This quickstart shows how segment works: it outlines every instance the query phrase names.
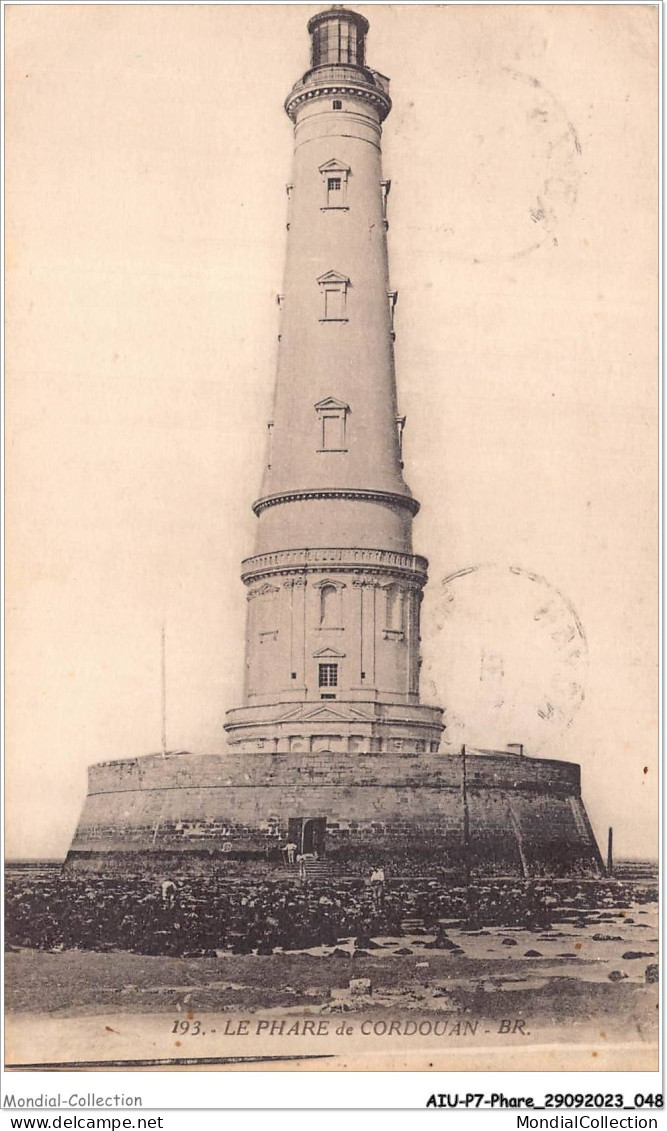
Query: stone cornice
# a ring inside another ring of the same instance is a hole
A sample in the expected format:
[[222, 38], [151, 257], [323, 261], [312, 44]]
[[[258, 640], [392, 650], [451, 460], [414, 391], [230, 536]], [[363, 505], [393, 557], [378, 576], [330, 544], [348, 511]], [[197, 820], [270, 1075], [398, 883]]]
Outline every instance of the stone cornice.
[[300, 105], [315, 98], [323, 97], [327, 98], [348, 95], [369, 102], [378, 113], [381, 123], [390, 112], [392, 105], [391, 98], [383, 90], [360, 81], [337, 81], [325, 80], [317, 81], [317, 75], [311, 75], [307, 83], [292, 90], [285, 101], [285, 111], [294, 123], [296, 119], [296, 111]]
[[419, 502], [411, 496], [387, 491], [339, 488], [315, 488], [294, 491], [282, 492], [261, 498], [254, 503], [252, 508], [256, 516], [269, 507], [286, 503], [315, 499], [338, 499], [389, 504], [409, 510], [413, 516], [417, 514], [420, 508]]
[[[428, 562], [421, 556], [380, 549], [350, 548], [319, 548], [309, 549], [280, 550], [244, 559], [242, 565], [242, 579], [247, 584], [275, 575], [288, 575], [297, 571], [305, 573], [321, 572], [329, 574], [343, 572], [347, 574], [395, 576], [416, 584], [420, 588], [426, 582]], [[282, 584], [305, 584], [303, 579], [290, 578]]]

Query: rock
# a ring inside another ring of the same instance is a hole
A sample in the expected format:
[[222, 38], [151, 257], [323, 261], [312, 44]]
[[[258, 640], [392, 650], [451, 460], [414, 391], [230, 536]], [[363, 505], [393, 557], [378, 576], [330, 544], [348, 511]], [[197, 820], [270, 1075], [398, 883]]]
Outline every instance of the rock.
[[623, 941], [622, 936], [616, 936], [598, 933], [597, 933], [592, 936], [592, 941]]
[[524, 957], [542, 957], [541, 952], [533, 949], [529, 949], [531, 950], [526, 951]]
[[659, 965], [657, 964], [650, 964], [646, 967], [645, 974], [645, 979], [646, 983], [659, 983]]
[[427, 962], [419, 962], [415, 964], [415, 968], [418, 969], [429, 969], [429, 963]]
[[353, 996], [366, 996], [372, 994], [372, 986], [371, 979], [367, 978], [353, 978], [348, 982], [350, 994]]
[[380, 944], [374, 942], [370, 937], [363, 935], [359, 935], [356, 939], [355, 946], [360, 949], [370, 950], [375, 949], [380, 949]]
[[608, 979], [613, 982], [619, 982], [622, 980], [627, 979], [628, 975], [624, 972], [616, 970], [612, 970], [608, 975]]
[[577, 953], [573, 952], [562, 952], [557, 954], [557, 958], [558, 957], [569, 959], [574, 959], [578, 957]]
[[630, 960], [643, 958], [648, 957], [655, 957], [655, 952], [629, 951], [623, 953], [621, 957], [625, 960]]
[[353, 953], [352, 957], [355, 959], [360, 958], [371, 957], [368, 951], [361, 949], [356, 949]]
[[413, 951], [409, 948], [403, 947], [395, 951], [395, 954], [400, 955], [412, 955]]
[[461, 948], [445, 935], [440, 935], [434, 941], [434, 946], [441, 949], [452, 951], [460, 951]]
[[502, 940], [502, 945], [507, 946], [518, 946], [517, 940], [512, 938], [507, 937]]
[[348, 959], [351, 957], [349, 953], [345, 951], [340, 948], [336, 947], [328, 956], [330, 958], [341, 958]]

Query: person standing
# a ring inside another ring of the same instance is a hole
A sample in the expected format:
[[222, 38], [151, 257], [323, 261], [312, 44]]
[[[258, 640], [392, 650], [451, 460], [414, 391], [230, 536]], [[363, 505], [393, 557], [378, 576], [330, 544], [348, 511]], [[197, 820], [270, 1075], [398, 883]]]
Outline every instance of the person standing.
[[385, 873], [383, 867], [375, 867], [371, 874], [370, 882], [373, 907], [375, 911], [381, 911], [384, 905]]

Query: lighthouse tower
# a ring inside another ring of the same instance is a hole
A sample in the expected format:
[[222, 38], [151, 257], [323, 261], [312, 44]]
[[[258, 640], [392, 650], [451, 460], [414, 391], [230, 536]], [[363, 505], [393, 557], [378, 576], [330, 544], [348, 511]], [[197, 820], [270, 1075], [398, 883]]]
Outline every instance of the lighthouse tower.
[[67, 868], [107, 872], [217, 871], [234, 877], [252, 871], [283, 876], [289, 842], [331, 875], [367, 874], [369, 864], [387, 863], [394, 875], [521, 876], [600, 874], [604, 868], [581, 797], [579, 767], [573, 763], [524, 757], [522, 750], [446, 753], [441, 750], [442, 710], [419, 701], [420, 604], [428, 562], [413, 552], [412, 523], [419, 506], [404, 479], [400, 437], [405, 423], [397, 402], [393, 347], [395, 302], [387, 259], [387, 199], [390, 187], [381, 166], [381, 127], [391, 108], [387, 79], [365, 65], [366, 19], [336, 6], [311, 18], [312, 64], [286, 98], [285, 108], [294, 126], [294, 165], [288, 192], [288, 249], [280, 306], [279, 359], [262, 482], [254, 508], [257, 518], [256, 546], [241, 570], [248, 600], [243, 704], [226, 713], [227, 750], [211, 755], [178, 751], [92, 764], [86, 800], [66, 863]]
[[404, 479], [400, 445], [404, 423], [397, 404], [393, 343], [393, 313], [397, 296], [390, 283], [387, 250], [387, 200], [390, 184], [383, 176], [381, 157], [382, 124], [391, 108], [388, 80], [365, 65], [366, 20], [357, 13], [336, 6], [311, 18], [312, 65], [287, 96], [284, 108], [294, 124], [294, 163], [288, 191], [288, 247], [283, 291], [279, 296], [281, 328], [273, 417], [268, 424], [267, 453], [260, 496], [253, 506], [258, 519], [255, 554], [242, 564], [248, 599], [244, 706], [229, 712], [226, 727], [229, 745], [241, 751], [346, 753], [410, 750], [415, 753], [437, 752], [442, 728], [440, 709], [419, 704], [419, 619], [427, 562], [412, 552], [412, 521], [419, 507]]

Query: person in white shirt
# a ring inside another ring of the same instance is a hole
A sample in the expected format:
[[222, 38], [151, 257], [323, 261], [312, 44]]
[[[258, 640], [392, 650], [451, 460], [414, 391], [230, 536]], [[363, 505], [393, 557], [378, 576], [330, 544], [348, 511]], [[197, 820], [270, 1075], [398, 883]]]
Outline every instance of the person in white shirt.
[[384, 898], [385, 876], [383, 867], [377, 867], [372, 871], [370, 879], [371, 892], [374, 909], [378, 911], [382, 909]]

